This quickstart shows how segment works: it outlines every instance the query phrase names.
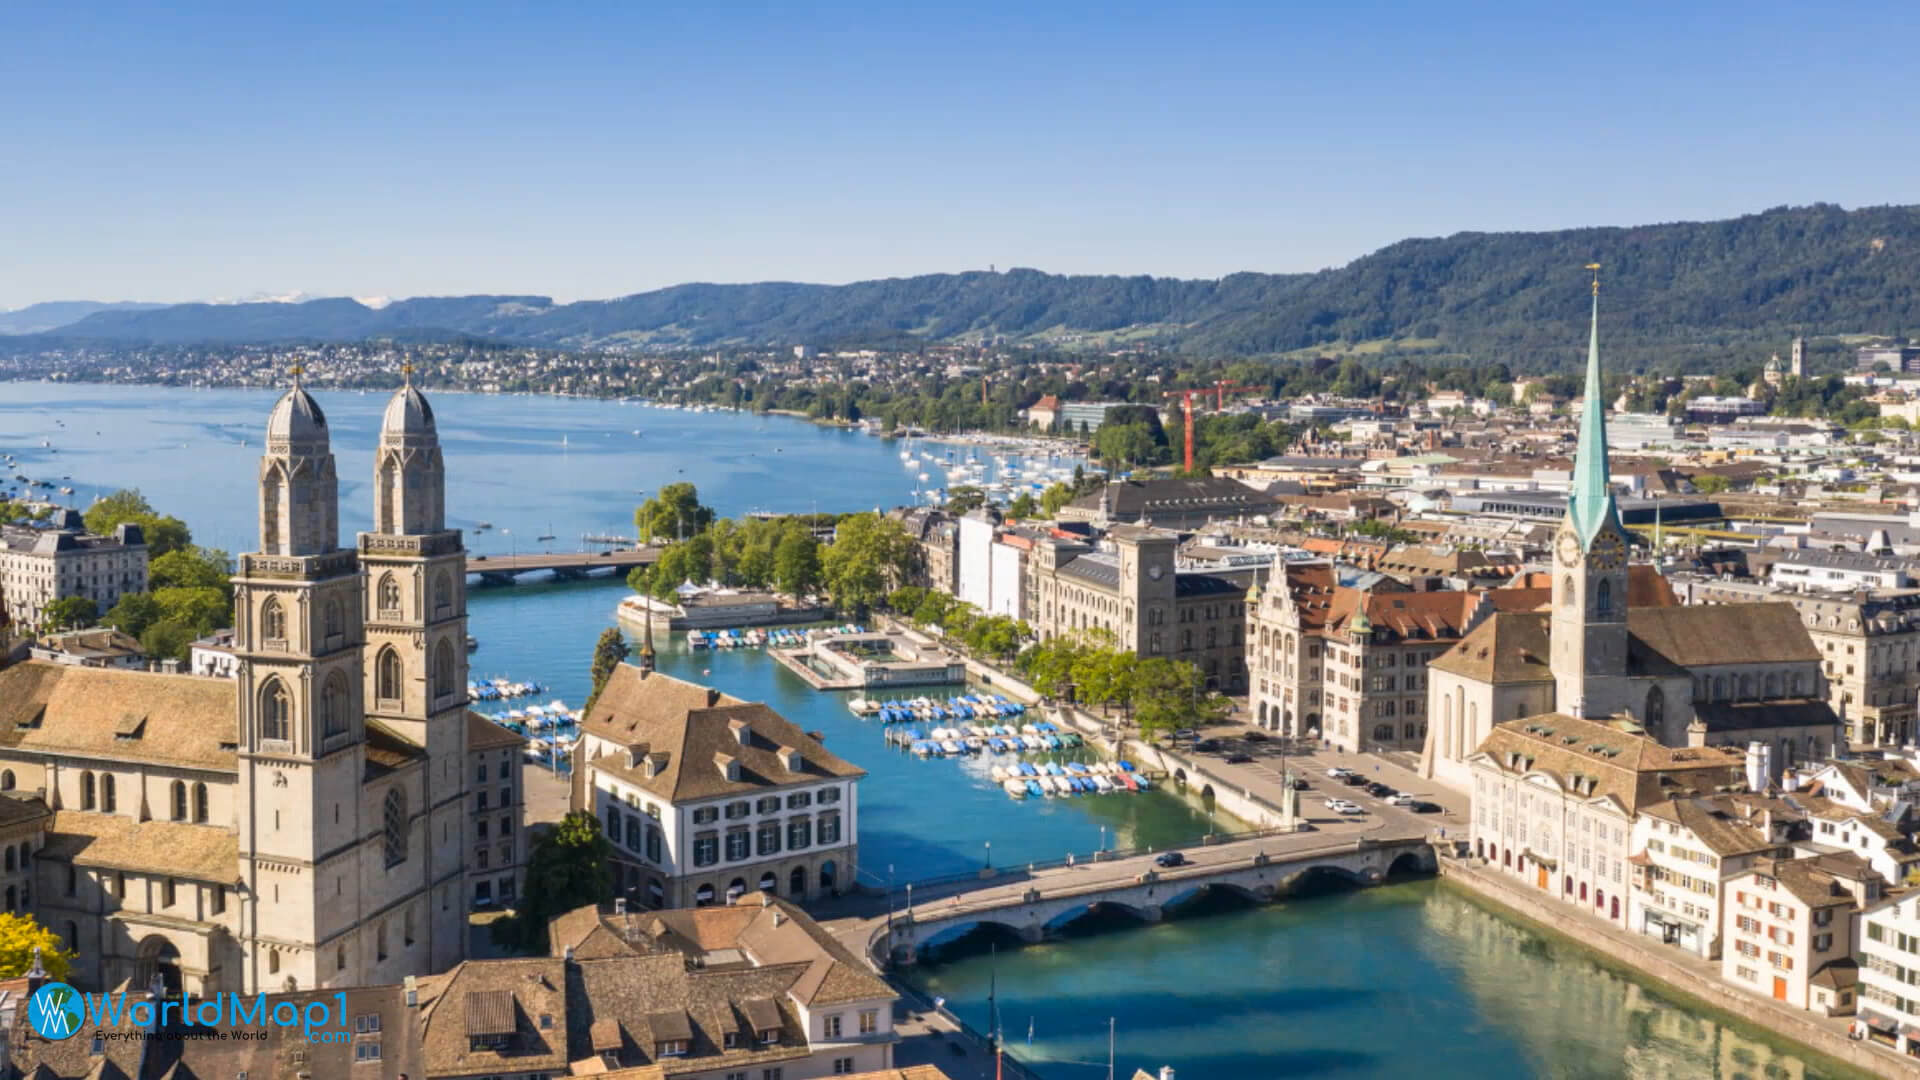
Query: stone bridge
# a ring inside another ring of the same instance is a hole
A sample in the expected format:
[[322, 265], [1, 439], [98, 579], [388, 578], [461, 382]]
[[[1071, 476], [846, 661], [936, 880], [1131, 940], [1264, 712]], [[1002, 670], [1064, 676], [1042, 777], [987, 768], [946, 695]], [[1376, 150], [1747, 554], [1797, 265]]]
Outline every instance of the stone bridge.
[[660, 555], [656, 547], [581, 553], [535, 553], [512, 555], [469, 555], [466, 572], [477, 577], [482, 585], [506, 585], [515, 583], [521, 575], [550, 570], [555, 579], [563, 580], [598, 575], [623, 575], [635, 567], [654, 564]]
[[[1427, 837], [1365, 838], [1328, 843], [1322, 837], [1296, 836], [1245, 840], [1189, 850], [1197, 859], [1179, 867], [1159, 867], [1150, 855], [1081, 865], [1070, 873], [1007, 883], [984, 876], [977, 886], [893, 913], [884, 923], [874, 918], [868, 945], [872, 958], [891, 965], [912, 964], [929, 943], [981, 924], [1003, 927], [1029, 942], [1042, 941], [1076, 919], [1098, 910], [1117, 911], [1151, 923], [1208, 892], [1223, 891], [1256, 903], [1266, 903], [1323, 883], [1369, 887], [1392, 876], [1437, 872], [1437, 857]], [[1319, 845], [1299, 843], [1319, 839]]]

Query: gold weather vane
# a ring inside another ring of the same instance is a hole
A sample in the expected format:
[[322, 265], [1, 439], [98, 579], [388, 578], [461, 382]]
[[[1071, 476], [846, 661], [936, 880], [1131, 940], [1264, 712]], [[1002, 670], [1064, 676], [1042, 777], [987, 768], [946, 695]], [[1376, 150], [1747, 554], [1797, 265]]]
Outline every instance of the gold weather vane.
[[404, 363], [401, 369], [404, 381], [407, 385], [411, 385], [411, 377], [414, 372], [414, 366], [410, 363]]
[[289, 369], [296, 387], [299, 385], [300, 378], [304, 371], [304, 367], [300, 363], [296, 362]]
[[1599, 286], [1598, 281], [1598, 272], [1602, 264], [1595, 262], [1586, 264], [1585, 268], [1589, 270], [1593, 273], [1592, 289], [1593, 295], [1597, 296]]

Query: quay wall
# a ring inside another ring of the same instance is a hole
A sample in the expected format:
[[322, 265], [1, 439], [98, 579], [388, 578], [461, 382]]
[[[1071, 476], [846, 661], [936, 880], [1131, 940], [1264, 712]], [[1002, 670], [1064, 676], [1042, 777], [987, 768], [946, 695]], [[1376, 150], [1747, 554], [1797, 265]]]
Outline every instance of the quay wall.
[[1658, 981], [1721, 1012], [1738, 1016], [1850, 1067], [1879, 1077], [1920, 1078], [1920, 1059], [1902, 1060], [1897, 1054], [1850, 1037], [1801, 1010], [1783, 1007], [1745, 992], [1711, 975], [1682, 965], [1667, 947], [1633, 941], [1627, 933], [1572, 917], [1566, 906], [1534, 894], [1457, 857], [1439, 859], [1441, 879], [1544, 929], [1564, 937], [1620, 966]]

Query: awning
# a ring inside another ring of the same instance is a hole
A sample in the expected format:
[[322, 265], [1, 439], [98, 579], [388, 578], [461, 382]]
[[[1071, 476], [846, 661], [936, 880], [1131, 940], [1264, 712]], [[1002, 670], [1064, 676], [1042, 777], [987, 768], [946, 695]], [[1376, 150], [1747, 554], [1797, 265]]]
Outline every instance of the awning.
[[1869, 1026], [1883, 1031], [1896, 1032], [1901, 1026], [1896, 1021], [1878, 1015], [1864, 1008], [1857, 1008], [1858, 1018]]

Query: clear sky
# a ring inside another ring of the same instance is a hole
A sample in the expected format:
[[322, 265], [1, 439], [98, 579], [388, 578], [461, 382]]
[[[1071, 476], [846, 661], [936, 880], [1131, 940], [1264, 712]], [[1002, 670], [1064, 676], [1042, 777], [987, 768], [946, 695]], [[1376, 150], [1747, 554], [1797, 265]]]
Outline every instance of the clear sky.
[[685, 281], [847, 280], [988, 267], [1201, 277], [1331, 267], [1406, 236], [1724, 217], [1783, 204], [1920, 202], [1920, 104], [1903, 51], [1920, 25], [1918, 4], [1329, 2], [1197, 3], [696, 3], [210, 4], [12, 4], [0, 18], [0, 309], [51, 299], [191, 300], [272, 292], [398, 296], [492, 292], [604, 298]]

